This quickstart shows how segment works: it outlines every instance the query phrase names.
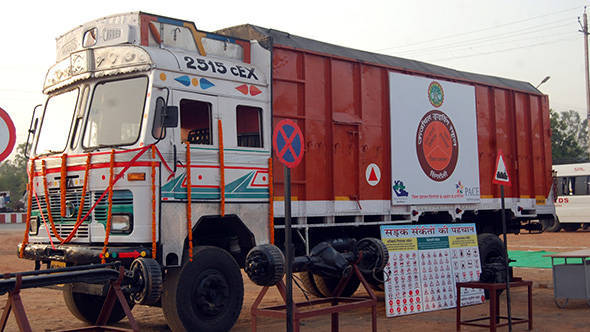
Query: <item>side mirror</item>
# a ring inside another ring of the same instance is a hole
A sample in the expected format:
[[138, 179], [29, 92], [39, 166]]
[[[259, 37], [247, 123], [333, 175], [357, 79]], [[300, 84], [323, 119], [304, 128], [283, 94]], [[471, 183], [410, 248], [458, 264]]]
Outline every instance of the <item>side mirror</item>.
[[174, 106], [167, 106], [163, 98], [159, 97], [157, 98], [155, 112], [153, 129], [152, 130], [152, 134], [154, 138], [161, 139], [165, 136], [165, 128], [176, 127], [178, 124], [178, 107]]
[[178, 123], [178, 107], [176, 106], [166, 106], [165, 112], [162, 125], [165, 128], [173, 127], [177, 127]]

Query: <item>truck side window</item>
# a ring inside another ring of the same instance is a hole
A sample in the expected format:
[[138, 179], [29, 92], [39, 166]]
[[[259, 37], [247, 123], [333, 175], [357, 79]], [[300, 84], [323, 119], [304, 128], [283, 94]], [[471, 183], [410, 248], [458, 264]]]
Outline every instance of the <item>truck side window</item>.
[[183, 99], [180, 102], [181, 139], [183, 143], [187, 141], [191, 144], [203, 144], [210, 145], [212, 144], [211, 133], [211, 104], [209, 103], [195, 100]]
[[241, 147], [263, 147], [262, 134], [262, 127], [261, 123], [262, 119], [262, 109], [258, 107], [239, 105], [236, 108], [237, 136], [237, 144]]

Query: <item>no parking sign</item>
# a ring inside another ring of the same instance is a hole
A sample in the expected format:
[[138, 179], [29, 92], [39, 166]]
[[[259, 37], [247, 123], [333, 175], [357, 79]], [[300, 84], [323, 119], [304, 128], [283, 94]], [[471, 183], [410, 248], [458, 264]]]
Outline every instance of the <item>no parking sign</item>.
[[273, 137], [273, 144], [275, 152], [280, 162], [289, 168], [294, 168], [301, 162], [304, 151], [304, 137], [298, 125], [291, 120], [286, 119], [281, 121], [276, 125]]
[[16, 139], [16, 134], [15, 127], [10, 117], [7, 112], [0, 108], [0, 162], [7, 158], [10, 154], [14, 147]]

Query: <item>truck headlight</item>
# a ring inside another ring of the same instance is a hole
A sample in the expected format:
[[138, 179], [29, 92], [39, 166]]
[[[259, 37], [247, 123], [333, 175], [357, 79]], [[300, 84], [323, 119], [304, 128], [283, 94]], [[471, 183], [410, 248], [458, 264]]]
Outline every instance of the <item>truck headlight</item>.
[[111, 221], [111, 233], [128, 234], [132, 232], [133, 226], [133, 220], [132, 215], [128, 214], [113, 214]]
[[31, 216], [30, 221], [29, 234], [32, 235], [36, 235], [38, 234], [39, 224], [39, 217], [37, 216]]

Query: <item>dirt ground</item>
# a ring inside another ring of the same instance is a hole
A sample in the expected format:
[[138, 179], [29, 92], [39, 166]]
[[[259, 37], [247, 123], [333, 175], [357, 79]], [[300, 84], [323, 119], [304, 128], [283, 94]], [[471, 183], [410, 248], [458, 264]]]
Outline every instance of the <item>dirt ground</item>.
[[[515, 268], [515, 275], [534, 282], [533, 295], [534, 331], [590, 331], [590, 309], [584, 301], [571, 302], [566, 309], [558, 309], [553, 302], [552, 273], [550, 269]], [[22, 290], [22, 299], [29, 319], [34, 331], [47, 331], [86, 326], [70, 314], [65, 306], [61, 291], [57, 290], [39, 288]], [[392, 318], [385, 318], [384, 293], [377, 293], [379, 300], [377, 311], [379, 331], [449, 331], [455, 329], [455, 310], [453, 309]], [[509, 249], [520, 250], [536, 250], [567, 251], [590, 248], [590, 232], [579, 230], [573, 233], [553, 233], [510, 235], [508, 239]], [[34, 264], [30, 261], [17, 259], [15, 246], [22, 240], [22, 230], [9, 225], [0, 225], [0, 273], [23, 271], [32, 269]], [[133, 313], [140, 326], [142, 331], [169, 331], [161, 309], [142, 306], [133, 309]], [[251, 321], [250, 308], [261, 288], [252, 283], [243, 275], [245, 283], [244, 305], [238, 321], [232, 331], [249, 331]], [[355, 310], [340, 315], [340, 331], [370, 330], [370, 309]], [[514, 317], [526, 317], [526, 288], [518, 288], [512, 290], [512, 313]], [[330, 316], [320, 316], [303, 321], [301, 331], [330, 331]], [[285, 331], [285, 321], [267, 318], [258, 319], [259, 331]], [[462, 318], [473, 318], [487, 316], [489, 307], [487, 303], [462, 309]], [[263, 302], [264, 306], [280, 304], [280, 298], [276, 289], [271, 289]], [[14, 315], [10, 316], [6, 331], [18, 331]], [[294, 286], [296, 301], [306, 300]], [[526, 324], [513, 326], [514, 331], [522, 331], [527, 329]], [[482, 331], [482, 328], [462, 327], [463, 331]], [[505, 296], [502, 296], [501, 309], [504, 315], [506, 310]], [[125, 318], [117, 327], [129, 327]], [[0, 296], [1, 303], [5, 303], [8, 295]], [[365, 295], [364, 291], [359, 290], [356, 295]]]

